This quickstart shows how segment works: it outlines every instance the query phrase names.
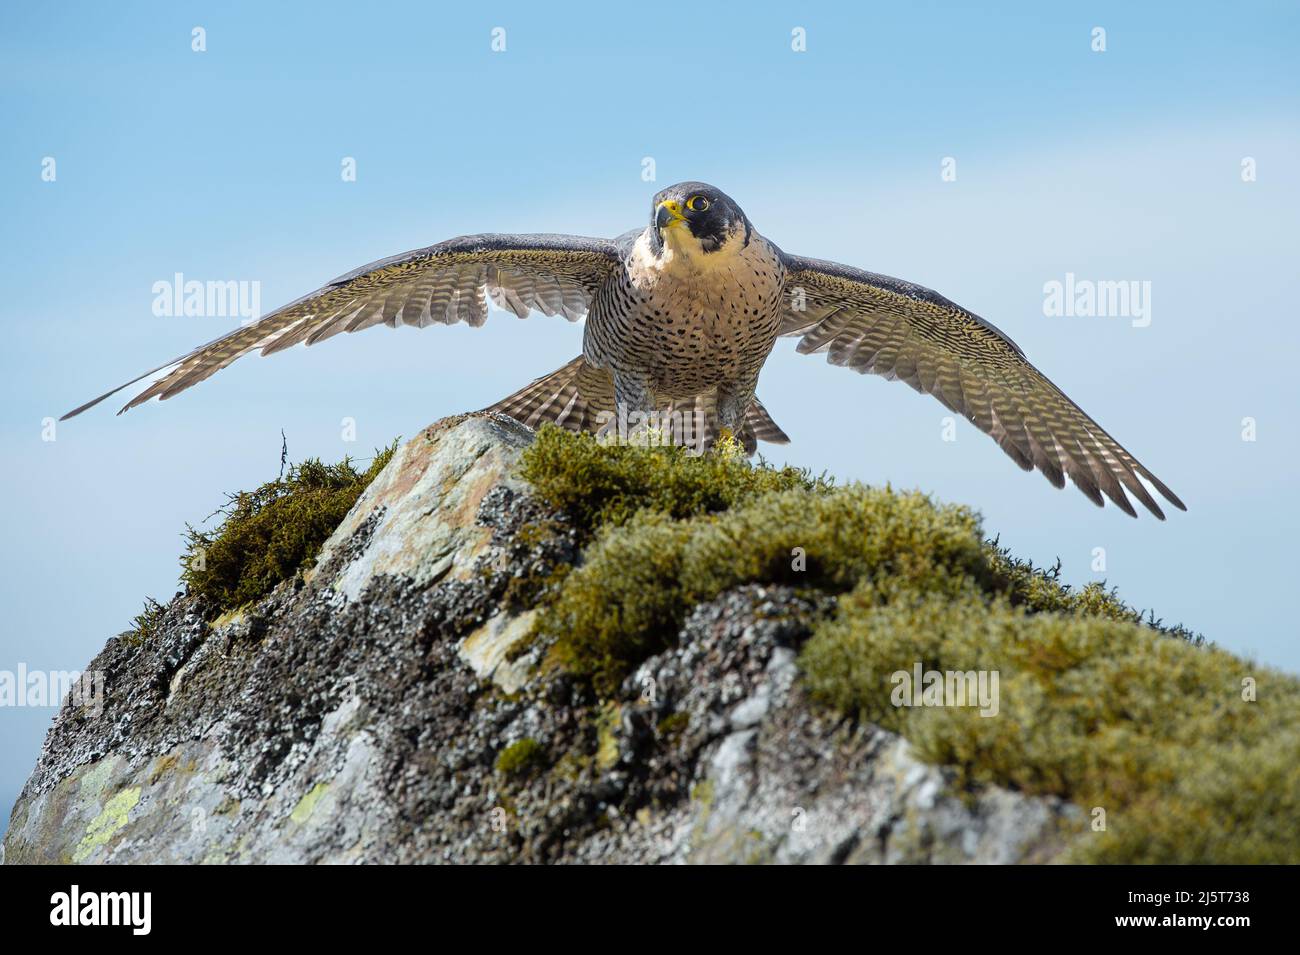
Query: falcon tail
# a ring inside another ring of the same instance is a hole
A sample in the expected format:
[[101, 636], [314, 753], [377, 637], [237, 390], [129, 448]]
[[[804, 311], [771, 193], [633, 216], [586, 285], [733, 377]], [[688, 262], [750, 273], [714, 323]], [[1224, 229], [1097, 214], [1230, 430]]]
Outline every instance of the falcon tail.
[[[612, 377], [607, 371], [592, 367], [580, 356], [554, 372], [542, 377], [485, 410], [504, 414], [534, 428], [548, 422], [574, 432], [611, 433], [617, 425]], [[717, 417], [712, 394], [705, 394], [690, 400], [664, 403], [659, 410], [673, 416], [678, 415], [700, 424], [693, 426], [689, 436], [706, 448], [711, 446], [718, 432]], [[789, 438], [771, 418], [760, 402], [755, 397], [737, 437], [749, 455], [755, 454], [758, 440], [776, 444], [788, 444]]]

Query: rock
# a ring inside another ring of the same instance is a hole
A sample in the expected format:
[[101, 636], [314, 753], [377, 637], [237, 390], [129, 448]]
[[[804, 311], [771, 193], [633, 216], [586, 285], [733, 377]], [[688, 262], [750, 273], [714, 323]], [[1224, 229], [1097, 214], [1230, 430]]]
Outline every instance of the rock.
[[[828, 716], [809, 704], [798, 679], [796, 652], [821, 608], [782, 587], [740, 587], [694, 609], [673, 648], [649, 659], [625, 682], [617, 699], [603, 702], [544, 660], [545, 646], [513, 654], [532, 626], [533, 612], [509, 600], [510, 583], [574, 558], [572, 540], [561, 533], [537, 544], [520, 530], [539, 520], [554, 521], [513, 471], [532, 433], [509, 419], [480, 414], [439, 421], [402, 447], [327, 542], [314, 569], [238, 615], [209, 624], [195, 598], [177, 595], [151, 638], [113, 637], [89, 668], [105, 675], [103, 710], [63, 707], [15, 807], [2, 850], [8, 862], [165, 863], [232, 862], [1041, 862], [1056, 858], [1081, 820], [1073, 806], [993, 788], [959, 796], [942, 770], [916, 761], [904, 740], [877, 728]], [[522, 742], [530, 758], [498, 769], [501, 752]]]

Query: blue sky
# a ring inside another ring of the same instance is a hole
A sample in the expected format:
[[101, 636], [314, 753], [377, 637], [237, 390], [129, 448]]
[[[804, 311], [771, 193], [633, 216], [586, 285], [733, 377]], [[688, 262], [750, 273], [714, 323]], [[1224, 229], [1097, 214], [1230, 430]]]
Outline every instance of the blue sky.
[[[768, 456], [851, 479], [923, 489], [981, 510], [989, 533], [1040, 563], [1060, 557], [1069, 582], [1108, 579], [1127, 598], [1261, 663], [1300, 672], [1292, 606], [1300, 453], [1295, 222], [1300, 221], [1299, 15], [1295, 4], [1001, 4], [993, 13], [965, 4], [588, 4], [375, 4], [8, 4], [0, 15], [0, 269], [2, 501], [6, 546], [0, 556], [0, 669], [77, 670], [153, 596], [173, 594], [183, 527], [208, 515], [229, 490], [254, 486], [277, 471], [282, 428], [292, 457], [359, 455], [445, 415], [484, 406], [578, 354], [582, 329], [556, 319], [495, 315], [485, 328], [381, 329], [234, 366], [181, 397], [115, 418], [109, 405], [58, 427], [56, 441], [43, 441], [41, 421], [231, 328], [229, 317], [155, 317], [153, 283], [173, 277], [258, 282], [265, 311], [369, 260], [467, 232], [552, 231], [609, 236], [644, 223], [653, 191], [684, 178], [712, 181], [741, 202], [758, 229], [789, 251], [842, 261], [928, 285], [1001, 326], [1051, 378], [1185, 499], [1189, 513], [1135, 521], [1021, 471], [964, 421], [951, 442], [941, 440], [943, 407], [899, 384], [858, 376], [778, 345], [758, 393], [794, 441]], [[1044, 316], [1044, 284], [1070, 274], [1088, 280], [1151, 282], [1151, 319]], [[0, 708], [0, 815], [30, 770], [53, 710]], [[342, 181], [342, 158], [356, 158], [356, 182]], [[806, 29], [807, 51], [791, 51], [793, 28]], [[505, 28], [506, 51], [491, 51], [492, 28]], [[193, 27], [206, 30], [206, 52], [191, 50]], [[1106, 29], [1106, 51], [1091, 50], [1091, 30]], [[357, 441], [342, 441], [343, 418], [355, 418]], [[1242, 182], [1243, 158], [1256, 161], [1257, 181]], [[956, 181], [940, 178], [944, 157], [956, 159]], [[1096, 547], [1106, 549], [1106, 573], [1091, 570]], [[642, 181], [643, 158], [655, 159], [656, 182]], [[1256, 441], [1241, 440], [1245, 417], [1256, 420]], [[44, 157], [55, 158], [55, 181], [42, 180]]]

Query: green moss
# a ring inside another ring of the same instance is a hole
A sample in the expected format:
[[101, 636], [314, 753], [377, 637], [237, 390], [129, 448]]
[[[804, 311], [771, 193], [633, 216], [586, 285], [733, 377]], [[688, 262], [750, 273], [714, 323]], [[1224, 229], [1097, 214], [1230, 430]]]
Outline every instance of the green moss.
[[541, 610], [535, 628], [559, 635], [552, 652], [560, 664], [589, 679], [603, 697], [612, 695], [624, 677], [636, 664], [668, 646], [675, 635], [686, 608], [681, 582], [682, 553], [690, 535], [690, 526], [649, 512], [633, 519], [627, 526], [601, 536], [586, 552], [583, 565], [568, 575], [555, 601]]
[[507, 777], [514, 778], [524, 778], [545, 765], [546, 759], [545, 747], [535, 739], [524, 738], [506, 747], [499, 754], [495, 764], [498, 772]]
[[[672, 645], [690, 608], [742, 583], [781, 583], [840, 596], [837, 614], [817, 625], [801, 656], [804, 678], [819, 704], [902, 732], [925, 760], [952, 767], [959, 787], [996, 784], [1106, 810], [1107, 828], [1082, 835], [1072, 854], [1081, 862], [1293, 862], [1300, 857], [1300, 680], [1261, 670], [1210, 646], [1183, 626], [1168, 627], [1098, 583], [1075, 590], [1059, 581], [1059, 566], [1043, 570], [983, 539], [978, 516], [966, 508], [938, 504], [924, 496], [853, 486], [838, 489], [799, 472], [750, 465], [730, 455], [692, 458], [672, 448], [609, 447], [550, 429], [525, 456], [525, 474], [547, 501], [566, 512], [588, 542], [580, 564], [556, 584], [538, 616], [537, 630], [553, 639], [555, 661], [587, 679], [608, 700], [639, 662]], [[890, 676], [919, 662], [925, 670], [998, 672], [999, 714], [986, 718], [974, 707], [894, 707]], [[1261, 684], [1258, 703], [1242, 699], [1242, 681], [1251, 676]], [[679, 729], [668, 717], [658, 734], [666, 739]]]
[[569, 516], [578, 529], [588, 535], [603, 524], [622, 524], [644, 508], [678, 518], [723, 510], [765, 492], [798, 488], [815, 489], [827, 487], [829, 482], [792, 468], [751, 467], [744, 458], [727, 454], [691, 455], [682, 447], [648, 447], [603, 445], [590, 435], [575, 435], [546, 424], [523, 455], [520, 474], [531, 483], [540, 498]]
[[311, 566], [325, 541], [346, 515], [366, 487], [391, 459], [397, 444], [377, 452], [369, 468], [358, 472], [349, 459], [329, 466], [313, 458], [290, 468], [288, 476], [266, 483], [255, 490], [231, 495], [223, 512], [226, 518], [214, 532], [201, 531], [189, 526], [186, 551], [182, 558], [182, 579], [191, 593], [207, 599], [218, 612], [233, 609], [267, 595], [278, 583]]
[[731, 511], [683, 520], [644, 510], [624, 524], [608, 527], [586, 551], [584, 563], [565, 579], [556, 600], [539, 615], [538, 628], [558, 635], [554, 651], [561, 664], [589, 679], [599, 694], [609, 697], [638, 663], [672, 645], [690, 607], [743, 583], [786, 583], [834, 592], [846, 591], [864, 576], [945, 582], [982, 571], [982, 550], [975, 516], [965, 508], [937, 506], [924, 496], [854, 486], [840, 489], [811, 488], [763, 494]]
[[[958, 594], [862, 584], [841, 600], [837, 617], [819, 627], [800, 654], [806, 682], [816, 700], [906, 735], [920, 758], [955, 769], [959, 786], [996, 783], [1029, 793], [1059, 795], [1087, 809], [1106, 809], [1107, 829], [1085, 835], [1075, 850], [1082, 861], [1210, 863], [1295, 861], [1300, 855], [1300, 831], [1291, 824], [1300, 809], [1300, 679], [1254, 670], [1232, 655], [1170, 639], [1148, 627], [1102, 614], [1031, 613], [967, 580]], [[903, 707], [892, 703], [893, 673], [910, 672], [918, 661], [925, 670], [998, 673], [998, 714], [984, 718], [976, 707], [948, 706]], [[1266, 684], [1256, 703], [1242, 699], [1242, 680], [1251, 675]]]
[[[1058, 581], [1059, 569], [1044, 571], [983, 540], [978, 516], [966, 507], [937, 504], [925, 495], [857, 486], [837, 488], [796, 471], [751, 465], [733, 456], [692, 457], [675, 448], [608, 447], [557, 429], [543, 429], [535, 446], [526, 453], [524, 473], [553, 505], [567, 509], [592, 537], [580, 567], [554, 580], [535, 628], [556, 635], [555, 660], [591, 681], [598, 694], [609, 697], [638, 663], [672, 645], [690, 608], [744, 583], [783, 583], [830, 593], [845, 593], [863, 579], [949, 592], [972, 580], [985, 594], [1003, 594], [1014, 604], [1036, 612], [1060, 612], [1137, 623], [1143, 616], [1098, 584], [1075, 591]], [[1149, 624], [1169, 634], [1200, 641], [1182, 628], [1159, 628], [1154, 620]]]
[[936, 504], [924, 495], [853, 486], [818, 493], [800, 490], [766, 494], [729, 512], [692, 522], [682, 561], [682, 587], [693, 601], [707, 600], [730, 588], [745, 583], [778, 583], [817, 588], [831, 593], [844, 592], [866, 577], [924, 581], [941, 580], [982, 570], [978, 519], [968, 508]]

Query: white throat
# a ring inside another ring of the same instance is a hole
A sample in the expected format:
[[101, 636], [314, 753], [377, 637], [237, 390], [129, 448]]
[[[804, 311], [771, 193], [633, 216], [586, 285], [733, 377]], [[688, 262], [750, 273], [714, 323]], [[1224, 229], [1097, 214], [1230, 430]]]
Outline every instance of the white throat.
[[640, 277], [653, 281], [655, 276], [687, 272], [708, 274], [720, 271], [730, 271], [743, 244], [734, 231], [721, 247], [711, 252], [706, 252], [700, 240], [693, 235], [685, 224], [664, 230], [661, 253], [656, 257], [651, 241], [651, 228], [647, 228], [634, 243], [631, 259], [632, 270]]

